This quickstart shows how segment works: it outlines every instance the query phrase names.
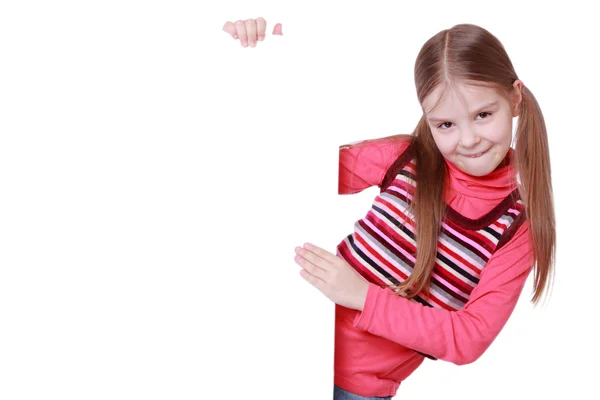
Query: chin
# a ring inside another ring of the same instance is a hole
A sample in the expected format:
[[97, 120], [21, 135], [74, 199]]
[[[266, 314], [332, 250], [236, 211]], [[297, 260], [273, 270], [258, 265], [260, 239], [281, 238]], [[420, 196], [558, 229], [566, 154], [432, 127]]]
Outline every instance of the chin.
[[478, 162], [465, 162], [459, 159], [455, 163], [456, 166], [464, 172], [470, 175], [477, 177], [481, 177], [489, 174], [494, 171], [499, 163], [496, 163], [484, 165], [478, 165], [477, 166]]
[[482, 177], [491, 173], [500, 165], [505, 157], [508, 150], [504, 151], [499, 151], [496, 149], [492, 148], [485, 154], [477, 158], [468, 158], [458, 154], [454, 154], [453, 163], [464, 172], [475, 177]]

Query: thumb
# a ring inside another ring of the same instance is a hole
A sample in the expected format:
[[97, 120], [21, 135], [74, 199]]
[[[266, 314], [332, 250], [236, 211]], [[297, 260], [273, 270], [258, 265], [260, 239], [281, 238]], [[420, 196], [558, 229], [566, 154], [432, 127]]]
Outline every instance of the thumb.
[[280, 23], [278, 23], [274, 26], [273, 33], [271, 34], [276, 35], [283, 35], [282, 30], [282, 24]]
[[223, 32], [224, 31], [230, 35], [235, 39], [237, 39], [236, 29], [234, 24], [230, 21], [228, 21], [224, 24], [223, 28]]

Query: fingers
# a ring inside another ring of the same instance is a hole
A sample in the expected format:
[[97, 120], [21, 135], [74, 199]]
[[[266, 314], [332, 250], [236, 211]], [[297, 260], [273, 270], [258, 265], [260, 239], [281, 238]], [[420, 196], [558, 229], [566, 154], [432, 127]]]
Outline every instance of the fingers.
[[236, 33], [236, 28], [234, 24], [230, 21], [228, 21], [224, 24], [223, 29], [224, 31], [229, 34], [235, 39], [239, 38], [238, 37]]
[[240, 42], [243, 47], [247, 47], [248, 41], [245, 21], [239, 20], [235, 23], [236, 30], [239, 37]]
[[266, 27], [266, 21], [264, 18], [260, 17], [256, 19], [257, 33], [257, 37], [259, 41], [263, 41], [265, 39]]
[[248, 38], [248, 42], [251, 47], [255, 47], [256, 46], [257, 38], [257, 24], [255, 19], [247, 19], [245, 22], [246, 26], [246, 30]]
[[340, 258], [335, 255], [317, 246], [310, 243], [305, 243], [304, 246], [305, 249], [315, 254], [326, 261], [332, 264], [337, 263], [339, 259]]
[[307, 281], [322, 292], [323, 292], [325, 286], [325, 282], [322, 280], [312, 275], [305, 270], [303, 269], [304, 270], [300, 270], [300, 275]]
[[[264, 41], [266, 34], [266, 29], [267, 23], [265, 19], [261, 17], [255, 19], [239, 20], [234, 23], [230, 21], [226, 22], [223, 27], [223, 30], [229, 34], [235, 39], [239, 39], [242, 47], [255, 47], [258, 40], [259, 41]], [[282, 23], [277, 23], [273, 30], [273, 35], [282, 35]]]
[[327, 277], [327, 272], [324, 267], [324, 260], [318, 257], [311, 253], [305, 251], [299, 248], [296, 248], [296, 252], [297, 254], [295, 258], [296, 263], [302, 267], [306, 271], [311, 275], [325, 282]]

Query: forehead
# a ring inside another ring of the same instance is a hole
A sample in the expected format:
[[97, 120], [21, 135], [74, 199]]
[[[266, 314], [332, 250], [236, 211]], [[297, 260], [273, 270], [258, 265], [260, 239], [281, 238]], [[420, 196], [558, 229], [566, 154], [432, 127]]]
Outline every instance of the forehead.
[[496, 101], [501, 101], [501, 97], [495, 88], [465, 83], [454, 83], [452, 84], [442, 83], [435, 88], [424, 100], [422, 104], [423, 110], [428, 116], [446, 116], [459, 115], [474, 112], [477, 108], [489, 103]]

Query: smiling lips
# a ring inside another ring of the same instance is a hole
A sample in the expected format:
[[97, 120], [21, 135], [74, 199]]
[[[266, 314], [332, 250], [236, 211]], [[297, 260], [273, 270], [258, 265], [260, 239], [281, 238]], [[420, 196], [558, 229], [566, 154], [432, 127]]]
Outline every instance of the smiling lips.
[[470, 158], [475, 158], [479, 157], [484, 154], [488, 152], [491, 148], [491, 147], [486, 150], [482, 152], [478, 153], [470, 154], [463, 154], [463, 156]]

